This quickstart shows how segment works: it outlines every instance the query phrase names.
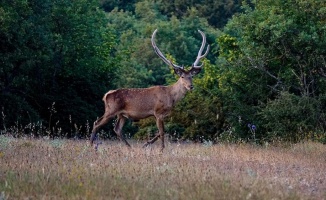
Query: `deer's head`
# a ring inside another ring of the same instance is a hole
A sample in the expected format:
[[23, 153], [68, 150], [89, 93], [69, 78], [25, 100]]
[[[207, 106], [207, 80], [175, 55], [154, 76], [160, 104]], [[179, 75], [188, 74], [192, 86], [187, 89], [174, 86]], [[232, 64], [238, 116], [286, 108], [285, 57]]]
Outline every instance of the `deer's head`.
[[157, 30], [157, 29], [153, 32], [151, 41], [155, 52], [166, 64], [172, 67], [173, 67], [175, 73], [180, 77], [179, 81], [181, 81], [182, 85], [188, 90], [192, 90], [193, 88], [192, 79], [194, 75], [198, 74], [201, 70], [203, 64], [199, 65], [199, 61], [207, 55], [209, 50], [209, 45], [207, 45], [206, 53], [202, 54], [206, 44], [206, 37], [204, 33], [202, 31], [198, 30], [198, 31], [202, 36], [202, 44], [195, 61], [192, 65], [191, 69], [189, 70], [184, 69], [184, 67], [179, 66], [173, 63], [165, 57], [161, 51], [160, 51], [155, 42], [155, 37]]

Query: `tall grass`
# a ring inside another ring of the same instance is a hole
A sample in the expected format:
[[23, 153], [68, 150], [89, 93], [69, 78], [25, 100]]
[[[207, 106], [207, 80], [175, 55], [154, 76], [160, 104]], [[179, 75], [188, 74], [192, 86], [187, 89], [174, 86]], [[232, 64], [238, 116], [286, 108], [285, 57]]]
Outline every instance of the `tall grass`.
[[143, 150], [140, 144], [134, 141], [131, 150], [119, 142], [105, 141], [99, 147], [97, 152], [90, 148], [85, 140], [16, 139], [0, 135], [0, 199], [153, 199], [157, 200], [162, 199], [326, 199], [326, 146], [318, 143], [302, 143], [285, 147], [259, 147], [247, 144], [232, 145], [222, 144], [213, 145], [193, 144], [168, 144], [163, 154], [160, 153], [158, 144]]

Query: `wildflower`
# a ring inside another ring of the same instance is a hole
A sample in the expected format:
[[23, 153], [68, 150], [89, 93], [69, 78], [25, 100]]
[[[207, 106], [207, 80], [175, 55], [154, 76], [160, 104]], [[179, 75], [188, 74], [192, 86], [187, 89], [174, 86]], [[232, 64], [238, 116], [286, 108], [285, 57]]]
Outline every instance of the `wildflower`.
[[249, 124], [251, 123], [247, 124], [247, 126], [250, 130], [251, 131], [256, 131], [257, 127], [253, 124]]

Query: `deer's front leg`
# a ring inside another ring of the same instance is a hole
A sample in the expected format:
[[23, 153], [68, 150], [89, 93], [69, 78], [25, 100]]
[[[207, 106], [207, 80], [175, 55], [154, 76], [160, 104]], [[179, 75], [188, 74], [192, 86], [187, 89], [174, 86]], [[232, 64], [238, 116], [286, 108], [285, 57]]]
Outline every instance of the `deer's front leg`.
[[92, 132], [90, 138], [90, 142], [91, 146], [92, 146], [94, 142], [97, 137], [97, 132], [99, 129], [101, 127], [107, 123], [114, 115], [111, 113], [107, 111], [106, 111], [103, 116], [98, 119], [94, 122]]
[[148, 141], [143, 145], [143, 149], [144, 148], [155, 142], [160, 136], [159, 132], [156, 136], [149, 141]]
[[165, 146], [164, 143], [164, 124], [163, 119], [157, 118], [156, 121], [157, 126], [158, 130], [158, 132], [156, 136], [149, 141], [144, 144], [143, 147], [144, 148], [150, 145], [151, 144], [153, 144], [160, 136], [162, 143], [161, 150], [162, 152]]
[[159, 132], [158, 134], [161, 139], [161, 151], [163, 151], [164, 147], [165, 149], [164, 138], [164, 123], [163, 119], [157, 118], [156, 122]]

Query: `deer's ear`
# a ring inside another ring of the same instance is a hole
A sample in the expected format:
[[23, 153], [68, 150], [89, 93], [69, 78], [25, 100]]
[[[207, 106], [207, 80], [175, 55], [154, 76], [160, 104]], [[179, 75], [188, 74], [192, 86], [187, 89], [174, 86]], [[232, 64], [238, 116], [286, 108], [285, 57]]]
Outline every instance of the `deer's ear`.
[[174, 71], [180, 78], [184, 72], [184, 70], [180, 68], [174, 68]]
[[196, 68], [192, 67], [190, 71], [191, 74], [193, 75], [197, 75], [199, 72], [200, 74], [201, 68]]

